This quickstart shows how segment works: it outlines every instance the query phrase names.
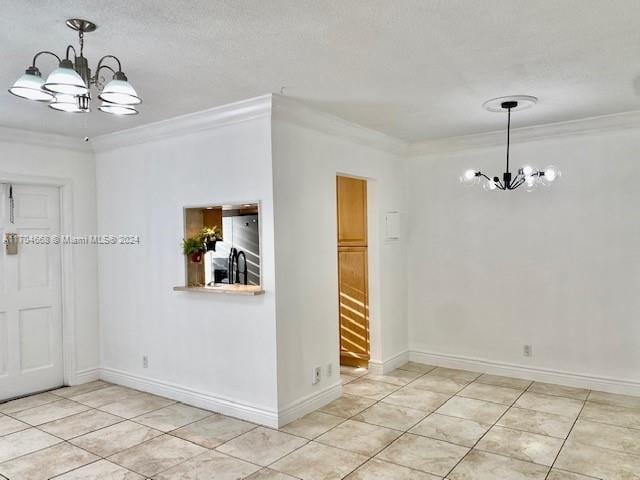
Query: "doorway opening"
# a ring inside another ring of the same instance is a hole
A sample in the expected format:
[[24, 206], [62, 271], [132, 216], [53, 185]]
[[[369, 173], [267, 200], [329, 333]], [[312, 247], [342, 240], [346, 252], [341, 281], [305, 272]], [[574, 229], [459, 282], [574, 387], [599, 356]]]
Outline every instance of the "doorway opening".
[[340, 364], [346, 366], [368, 368], [370, 357], [370, 339], [368, 273], [367, 193], [367, 180], [339, 175], [336, 177], [337, 205], [337, 246], [340, 352]]

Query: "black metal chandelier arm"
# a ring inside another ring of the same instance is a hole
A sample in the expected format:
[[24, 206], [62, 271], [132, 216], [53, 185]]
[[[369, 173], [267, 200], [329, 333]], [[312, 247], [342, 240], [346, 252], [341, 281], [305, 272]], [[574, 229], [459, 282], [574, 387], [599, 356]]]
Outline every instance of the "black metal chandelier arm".
[[117, 62], [118, 66], [118, 72], [121, 72], [122, 70], [121, 62], [116, 56], [112, 55], [105, 55], [99, 60], [96, 68], [96, 72], [100, 70], [102, 68], [102, 64], [104, 60], [109, 59], [113, 59]]
[[475, 175], [480, 176], [484, 178], [487, 180], [491, 180], [487, 175], [479, 171], [479, 172]]
[[32, 62], [32, 67], [35, 67], [37, 58], [41, 55], [46, 54], [54, 56], [58, 61], [59, 64], [61, 60], [59, 56], [56, 54], [50, 51], [41, 51], [34, 55]]
[[99, 65], [92, 79], [91, 78], [92, 83], [97, 84], [99, 77], [100, 72], [102, 69], [106, 69], [110, 71], [115, 75], [116, 73], [114, 69], [108, 65]]
[[521, 179], [511, 185], [510, 190], [514, 190], [516, 189], [525, 183], [525, 179], [523, 178], [521, 178]]
[[77, 57], [77, 52], [74, 46], [70, 44], [66, 48], [66, 59], [69, 60], [69, 51], [73, 49], [74, 57]]

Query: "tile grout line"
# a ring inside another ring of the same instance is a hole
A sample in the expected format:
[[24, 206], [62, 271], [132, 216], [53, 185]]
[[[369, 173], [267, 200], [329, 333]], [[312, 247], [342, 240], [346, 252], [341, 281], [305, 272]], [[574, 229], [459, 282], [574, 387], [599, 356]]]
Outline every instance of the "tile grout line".
[[[176, 428], [167, 432], [162, 431], [134, 421], [131, 419], [125, 419], [137, 424], [154, 430], [160, 432], [160, 435], [144, 441], [130, 447], [114, 453], [106, 457], [100, 457], [106, 460], [130, 471], [130, 469], [111, 460], [108, 458], [132, 449], [166, 435], [194, 445], [204, 449], [208, 452], [215, 452], [256, 466], [260, 468], [266, 468], [262, 466], [244, 459], [239, 458], [217, 450], [218, 447], [240, 436], [255, 430], [261, 426], [259, 425], [233, 417], [229, 417], [218, 412], [214, 412], [207, 410], [206, 411], [211, 412], [211, 414], [203, 418]], [[244, 422], [253, 426], [253, 427], [245, 432], [240, 433], [212, 448], [209, 448], [173, 434], [177, 430], [214, 416], [215, 415], [219, 415], [236, 420]], [[203, 452], [178, 463], [153, 475], [154, 476], [181, 465], [207, 452]], [[165, 406], [147, 413], [150, 413], [167, 407]], [[139, 472], [134, 472], [146, 478], [148, 477]]]
[[[174, 403], [157, 408], [141, 414], [135, 417], [129, 418], [122, 417], [100, 409], [99, 407], [92, 407], [86, 404], [77, 401], [70, 398], [64, 397], [57, 395], [60, 397], [81, 405], [89, 407], [87, 410], [56, 419], [37, 426], [26, 424], [30, 426], [27, 428], [33, 428], [46, 434], [50, 435], [55, 438], [62, 440], [54, 445], [50, 445], [41, 449], [35, 450], [26, 454], [17, 456], [7, 460], [7, 462], [27, 456], [57, 445], [63, 444], [67, 444], [75, 448], [77, 448], [97, 457], [97, 460], [88, 463], [67, 471], [61, 473], [57, 476], [64, 474], [82, 467], [96, 462], [102, 460], [106, 460], [127, 470], [141, 475], [144, 477], [140, 472], [136, 472], [112, 461], [108, 458], [117, 454], [138, 446], [148, 442], [163, 435], [168, 435], [170, 432], [164, 432], [160, 430], [148, 426], [135, 421], [133, 419], [168, 407], [174, 405], [183, 403], [174, 401]], [[160, 434], [153, 438], [140, 443], [128, 448], [112, 454], [107, 457], [102, 456], [88, 450], [75, 444], [70, 441], [79, 437], [85, 435], [99, 431], [110, 427], [116, 425], [126, 422], [126, 421], [130, 421], [144, 427], [160, 432]], [[93, 430], [77, 436], [66, 439], [63, 438], [45, 431], [38, 427], [46, 424], [61, 420], [67, 419], [75, 415], [78, 415], [92, 410], [98, 411], [104, 413], [120, 418], [122, 420], [113, 424]], [[183, 426], [189, 425], [203, 419], [208, 418], [217, 413], [206, 410], [200, 409], [201, 410], [211, 412], [210, 414], [203, 418], [190, 423]], [[107, 386], [93, 390], [89, 392], [84, 392], [82, 393], [91, 393], [113, 385], [107, 385]], [[54, 401], [32, 408], [36, 408], [54, 403], [59, 400], [52, 400]], [[176, 436], [174, 435], [170, 435], [175, 438], [179, 438], [184, 441], [186, 441], [195, 445], [200, 446], [194, 443]], [[117, 400], [104, 405], [109, 405], [123, 400]], [[142, 393], [146, 393], [134, 389], [130, 389]], [[183, 427], [179, 427], [171, 431], [173, 431]], [[250, 430], [257, 428], [254, 423], [254, 428]], [[30, 409], [20, 410], [23, 411]], [[191, 408], [197, 408], [196, 406]], [[212, 450], [211, 448], [206, 450]], [[180, 462], [181, 464], [185, 462]], [[183, 405], [190, 406], [185, 404]]]
[[[356, 416], [369, 409], [379, 404], [384, 403], [383, 400], [401, 389], [411, 385], [413, 383], [422, 378], [426, 376], [437, 368], [437, 366], [425, 372], [418, 372], [412, 371], [412, 373], [419, 373], [420, 375], [393, 391], [379, 399], [374, 399], [367, 397], [360, 397], [362, 398], [366, 398], [374, 401], [374, 403], [368, 407], [345, 419], [345, 421], [340, 424], [341, 425], [348, 420], [352, 420]], [[376, 458], [381, 452], [385, 450], [398, 441], [405, 435], [410, 432], [407, 430], [401, 433], [398, 437], [388, 444], [383, 447], [372, 456], [368, 456], [367, 460], [359, 465], [355, 468], [346, 474], [343, 478], [347, 477], [367, 463]], [[388, 463], [392, 465], [408, 468], [413, 471], [421, 471], [409, 467], [385, 460], [378, 460]], [[421, 420], [416, 423], [416, 425], [426, 418], [431, 415], [435, 411], [431, 411]], [[326, 432], [321, 435], [323, 435], [338, 427], [340, 425], [337, 425]], [[447, 393], [443, 395], [450, 395], [447, 401], [455, 395], [451, 395]], [[431, 392], [434, 393], [441, 393], [439, 392]], [[379, 426], [383, 428], [389, 428], [385, 427]], [[408, 370], [402, 370], [405, 371], [410, 371]], [[363, 377], [367, 375], [366, 373]], [[443, 404], [447, 402], [445, 401]]]
[[[351, 395], [357, 397], [375, 401], [374, 403], [367, 407], [348, 417], [341, 417], [343, 421], [331, 428], [315, 437], [314, 439], [309, 441], [304, 445], [277, 460], [269, 465], [267, 468], [269, 468], [280, 460], [300, 449], [312, 442], [331, 448], [338, 448], [333, 446], [328, 445], [315, 441], [319, 437], [326, 434], [347, 422], [349, 420], [351, 420], [356, 416], [378, 404], [382, 403], [382, 400], [390, 395], [407, 386], [411, 383], [423, 377], [433, 370], [433, 368], [427, 372], [412, 372], [415, 373], [420, 373], [420, 375], [404, 385], [398, 386], [398, 388], [378, 399], [355, 395]], [[344, 449], [339, 449], [352, 453], [356, 453], [365, 457], [367, 457], [366, 460], [359, 464], [353, 469], [344, 475], [342, 478], [346, 478], [354, 472], [372, 460], [378, 454], [387, 448], [404, 435], [407, 431], [403, 431], [399, 436], [390, 443], [383, 447], [372, 456], [360, 454], [360, 453]], [[349, 382], [350, 383], [356, 382], [356, 381], [366, 377], [368, 373], [365, 374]], [[387, 427], [377, 426], [383, 428], [389, 428]], [[392, 464], [392, 462], [387, 462]]]
[[[375, 403], [345, 420], [349, 420], [372, 407], [380, 403], [383, 403], [383, 400], [389, 396], [395, 393], [401, 389], [409, 386], [413, 383], [435, 371], [439, 367], [435, 366], [429, 370], [425, 372], [412, 372], [415, 373], [420, 373], [422, 374], [410, 381], [406, 384], [401, 386], [397, 389], [384, 396], [378, 400], [367, 397], [361, 397], [363, 398], [367, 398], [375, 401]], [[467, 383], [453, 394], [449, 392], [446, 393], [442, 392], [435, 392], [431, 390], [428, 390], [415, 387], [411, 387], [422, 391], [426, 391], [431, 393], [435, 393], [449, 396], [449, 398], [438, 407], [434, 410], [427, 413], [427, 414], [423, 419], [416, 423], [416, 425], [436, 412], [436, 410], [454, 397], [469, 385], [477, 381], [483, 374], [478, 374], [474, 379], [468, 382], [464, 381], [458, 383]], [[395, 443], [401, 439], [405, 435], [410, 433], [409, 431], [412, 427], [408, 430], [402, 432], [402, 434], [387, 445], [378, 452], [376, 454], [377, 455], [388, 448]], [[373, 457], [369, 457], [369, 459], [348, 474], [349, 475], [366, 463], [375, 458], [375, 455]], [[384, 460], [385, 462], [402, 467], [406, 468], [410, 468], [412, 470], [416, 470], [409, 467], [392, 462]], [[439, 440], [451, 444], [451, 445], [460, 446], [460, 445], [444, 440]], [[455, 381], [457, 381], [449, 377], [443, 376], [440, 378], [445, 378]], [[520, 392], [519, 398], [524, 392], [525, 394], [526, 389]], [[419, 435], [416, 435], [424, 438], [432, 438]], [[338, 426], [336, 426], [326, 432], [327, 433]], [[358, 378], [363, 378], [368, 374], [366, 374]], [[497, 422], [503, 416], [501, 415], [499, 419], [495, 421]], [[491, 427], [484, 433], [486, 434]], [[451, 472], [450, 470], [445, 477]], [[435, 374], [434, 374], [434, 376], [440, 376]], [[504, 412], [506, 413], [509, 408]], [[458, 417], [451, 417], [454, 418], [460, 418]], [[467, 454], [472, 450], [470, 449]], [[477, 373], [476, 371], [471, 373]], [[493, 402], [487, 402], [490, 403], [495, 403]], [[467, 446], [463, 448], [468, 448]], [[517, 399], [513, 402], [517, 401]], [[463, 457], [460, 461], [462, 461]], [[453, 468], [455, 468], [456, 464]], [[410, 434], [413, 435], [417, 434]]]
[[[524, 394], [528, 391], [525, 388], [520, 394], [513, 402], [483, 434], [479, 438], [468, 451], [444, 476], [445, 479], [453, 472], [476, 447], [480, 442], [507, 413]], [[506, 458], [512, 458], [511, 456]]]
[[[547, 480], [549, 475], [551, 472], [564, 447], [572, 432], [586, 405], [588, 398], [590, 394], [590, 390], [586, 398], [583, 402], [583, 404], [570, 429], [560, 448], [553, 461], [549, 471], [545, 477], [545, 480]], [[577, 471], [573, 473], [578, 473]]]

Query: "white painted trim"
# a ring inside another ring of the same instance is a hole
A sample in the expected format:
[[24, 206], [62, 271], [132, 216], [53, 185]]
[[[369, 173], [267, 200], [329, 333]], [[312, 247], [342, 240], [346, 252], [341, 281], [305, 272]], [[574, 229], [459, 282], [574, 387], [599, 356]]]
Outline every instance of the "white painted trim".
[[416, 350], [411, 350], [409, 356], [411, 361], [444, 367], [464, 369], [477, 372], [499, 375], [557, 384], [612, 393], [640, 396], [640, 382], [637, 381], [595, 376], [581, 373], [570, 372], [506, 363], [470, 357]]
[[339, 398], [342, 394], [342, 384], [339, 382], [335, 384], [300, 399], [279, 410], [278, 419], [279, 427], [283, 426], [314, 411]]
[[409, 361], [410, 351], [404, 351], [390, 357], [386, 360], [381, 362], [379, 361], [371, 360], [369, 363], [369, 373], [376, 375], [385, 375], [403, 365]]
[[136, 375], [110, 368], [101, 368], [99, 375], [100, 379], [113, 383], [162, 396], [208, 410], [260, 424], [274, 428], [279, 428], [278, 412], [255, 405], [250, 405], [233, 399], [220, 397], [179, 385]]
[[23, 144], [42, 146], [50, 148], [59, 148], [67, 150], [72, 150], [84, 152], [91, 152], [91, 146], [81, 138], [26, 130], [4, 127], [0, 127], [0, 142]]
[[300, 101], [273, 93], [272, 100], [273, 117], [277, 120], [286, 121], [344, 139], [379, 150], [401, 155], [405, 154], [407, 150], [407, 143], [375, 130], [364, 127], [331, 114], [311, 107]]
[[91, 143], [94, 152], [102, 152], [128, 146], [150, 142], [195, 133], [200, 131], [214, 129], [238, 123], [268, 116], [271, 114], [271, 95], [269, 94], [197, 112], [143, 125], [129, 129], [98, 136], [92, 139]]
[[[611, 132], [640, 128], [640, 110], [587, 118], [570, 121], [544, 124], [527, 127], [512, 129], [511, 134], [512, 141], [517, 143], [563, 137]], [[504, 130], [432, 140], [411, 144], [407, 151], [409, 156], [417, 156], [472, 149], [504, 146]]]
[[98, 380], [100, 379], [100, 370], [97, 366], [93, 368], [91, 368], [77, 371], [75, 375], [75, 383], [71, 384], [71, 386], [76, 385], [82, 384]]
[[[77, 384], [75, 320], [75, 300], [73, 254], [71, 246], [61, 246], [61, 289], [63, 368], [63, 381], [65, 385], [72, 385]], [[71, 178], [27, 175], [18, 175], [6, 172], [0, 172], [0, 183], [5, 183], [52, 186], [59, 188], [60, 210], [60, 232], [70, 233], [74, 232], [73, 209], [73, 182]]]

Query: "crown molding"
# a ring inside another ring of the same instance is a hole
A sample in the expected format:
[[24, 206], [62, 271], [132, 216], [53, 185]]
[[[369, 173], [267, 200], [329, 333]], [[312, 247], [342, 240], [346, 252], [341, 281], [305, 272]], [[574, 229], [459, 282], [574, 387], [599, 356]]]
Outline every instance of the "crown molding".
[[31, 145], [50, 148], [58, 148], [67, 150], [71, 150], [88, 153], [92, 151], [90, 145], [78, 138], [48, 133], [18, 129], [0, 126], [0, 142]]
[[[640, 128], [640, 110], [592, 117], [569, 121], [544, 124], [528, 127], [524, 127], [510, 130], [512, 141], [520, 143], [545, 139], [621, 131]], [[411, 144], [407, 152], [411, 157], [489, 147], [504, 146], [505, 140], [505, 130], [484, 133], [439, 139]]]
[[273, 93], [273, 115], [276, 120], [286, 121], [344, 139], [379, 150], [399, 155], [405, 155], [407, 151], [407, 144], [400, 140], [382, 133], [348, 121], [329, 113], [311, 107], [301, 101]]
[[112, 150], [118, 148], [195, 133], [201, 131], [214, 129], [271, 115], [272, 96], [269, 94], [220, 106], [205, 110], [135, 127], [128, 129], [98, 136], [90, 140], [95, 153]]

